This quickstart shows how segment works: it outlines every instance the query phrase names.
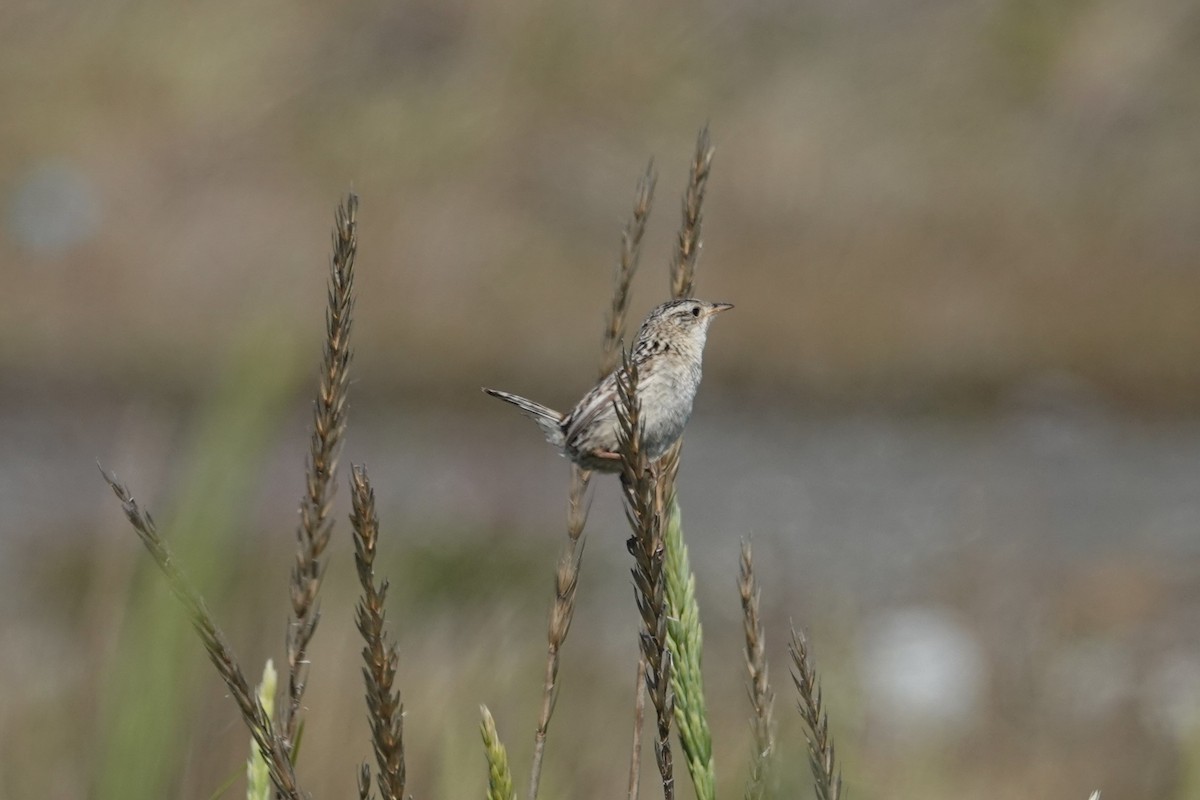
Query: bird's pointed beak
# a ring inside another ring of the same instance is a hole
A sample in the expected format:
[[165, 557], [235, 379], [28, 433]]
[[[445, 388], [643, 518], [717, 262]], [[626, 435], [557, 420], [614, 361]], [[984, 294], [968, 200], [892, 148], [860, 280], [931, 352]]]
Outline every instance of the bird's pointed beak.
[[730, 303], [714, 303], [710, 313], [712, 315], [734, 308], [734, 305]]

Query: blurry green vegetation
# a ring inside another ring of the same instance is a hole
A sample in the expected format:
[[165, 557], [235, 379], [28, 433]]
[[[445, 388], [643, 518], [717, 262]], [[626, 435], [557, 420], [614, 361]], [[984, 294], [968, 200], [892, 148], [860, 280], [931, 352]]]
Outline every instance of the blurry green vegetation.
[[[227, 367], [214, 386], [194, 432], [185, 474], [162, 531], [197, 586], [201, 587], [219, 617], [234, 610], [225, 602], [238, 570], [239, 552], [245, 552], [247, 510], [260, 489], [263, 460], [306, 367], [293, 338], [280, 335], [278, 327], [254, 324], [235, 336]], [[170, 596], [162, 576], [149, 558], [138, 560], [136, 579], [131, 586], [118, 649], [102, 699], [102, 732], [94, 797], [130, 800], [176, 795], [182, 744], [196, 715], [196, 676], [211, 677], [201, 649], [181, 607]], [[214, 775], [210, 791], [225, 780]]]
[[481, 540], [476, 532], [426, 531], [422, 532], [427, 544], [406, 547], [403, 555], [387, 565], [391, 570], [387, 574], [398, 602], [411, 606], [412, 613], [448, 605], [460, 606], [467, 609], [482, 609], [498, 602], [521, 606], [535, 601], [527, 587], [548, 584], [544, 551], [518, 532]]
[[1049, 3], [1032, 0], [1008, 0], [999, 3], [992, 29], [992, 38], [1001, 60], [1002, 79], [1011, 86], [1020, 100], [1035, 100], [1047, 88], [1046, 83], [1052, 78], [1055, 65], [1074, 28], [1074, 24], [1094, 3], [1090, 0], [1065, 0]]

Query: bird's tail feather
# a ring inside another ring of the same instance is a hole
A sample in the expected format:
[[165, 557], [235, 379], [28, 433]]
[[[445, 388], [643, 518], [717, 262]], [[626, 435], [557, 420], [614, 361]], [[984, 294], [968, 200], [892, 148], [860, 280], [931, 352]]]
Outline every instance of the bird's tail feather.
[[486, 394], [498, 398], [514, 405], [539, 426], [549, 443], [553, 445], [561, 451], [565, 443], [565, 439], [562, 424], [563, 416], [557, 411], [523, 397], [510, 393], [492, 389], [484, 388]]

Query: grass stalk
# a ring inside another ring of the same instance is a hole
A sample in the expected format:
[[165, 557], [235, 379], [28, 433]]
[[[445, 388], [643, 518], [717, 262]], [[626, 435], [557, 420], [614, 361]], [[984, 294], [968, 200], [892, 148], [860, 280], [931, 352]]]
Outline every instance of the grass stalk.
[[191, 624], [200, 637], [207, 653], [237, 704], [244, 720], [267, 765], [270, 778], [278, 794], [290, 800], [300, 800], [305, 796], [298, 784], [287, 746], [282, 737], [276, 733], [270, 716], [248, 682], [232, 649], [201, 596], [187, 578], [165, 541], [161, 537], [150, 514], [142, 511], [127, 488], [102, 469], [102, 474], [122, 505], [123, 510], [140, 539], [165, 577], [172, 592], [185, 607]]
[[[715, 796], [715, 766], [713, 761], [711, 733], [708, 726], [701, 668], [702, 633], [695, 595], [695, 580], [690, 568], [687, 550], [683, 537], [675, 488], [682, 444], [682, 439], [673, 445], [658, 463], [660, 481], [655, 499], [661, 519], [665, 519], [665, 551], [666, 593], [670, 621], [668, 626], [669, 644], [673, 658], [672, 682], [675, 699], [675, 714], [682, 746], [698, 800], [709, 800]], [[714, 152], [706, 125], [699, 132], [682, 204], [682, 220], [670, 269], [670, 282], [673, 299], [692, 297], [696, 265], [701, 247], [702, 206]]]
[[567, 540], [560, 555], [555, 576], [555, 596], [548, 621], [547, 650], [542, 697], [535, 737], [529, 792], [529, 800], [536, 800], [540, 785], [540, 779], [547, 735], [557, 698], [557, 682], [561, 648], [567, 637], [573, 618], [579, 570], [584, 549], [584, 534], [589, 504], [590, 472], [573, 465], [568, 500]]
[[771, 761], [774, 749], [774, 732], [773, 715], [774, 693], [769, 683], [764, 632], [760, 611], [760, 593], [754, 572], [752, 548], [749, 540], [742, 540], [738, 587], [742, 605], [745, 640], [745, 659], [749, 678], [748, 693], [753, 711], [751, 722], [753, 737], [753, 750], [745, 795], [746, 800], [762, 800], [767, 794], [769, 786]]
[[365, 693], [374, 751], [378, 769], [376, 781], [383, 800], [403, 800], [406, 778], [403, 738], [403, 706], [399, 690], [394, 687], [399, 656], [397, 645], [389, 641], [385, 629], [385, 604], [388, 587], [386, 578], [376, 584], [374, 570], [378, 539], [378, 521], [375, 511], [375, 500], [366, 469], [359, 464], [351, 469], [352, 524], [355, 552], [355, 565], [363, 593], [356, 607], [356, 625], [365, 643], [363, 648]]
[[[669, 272], [673, 300], [691, 297], [694, 291], [695, 268], [702, 248], [701, 230], [703, 201], [715, 151], [711, 143], [708, 126], [704, 125], [699, 132], [682, 203], [682, 220], [677, 236], [677, 246], [673, 255]], [[680, 438], [659, 461], [665, 467], [663, 494], [668, 500], [673, 498], [682, 442]]]
[[287, 697], [280, 709], [279, 722], [289, 754], [294, 758], [300, 724], [300, 713], [309, 667], [308, 651], [320, 618], [318, 598], [325, 570], [325, 554], [332, 532], [331, 510], [339, 452], [346, 424], [346, 405], [348, 389], [348, 369], [352, 355], [349, 338], [352, 325], [354, 261], [357, 247], [357, 197], [351, 193], [337, 208], [333, 233], [325, 340], [319, 385], [313, 411], [313, 423], [306, 466], [305, 491], [300, 503], [300, 521], [297, 531], [297, 553], [291, 576], [291, 611], [286, 638], [288, 669]]
[[657, 175], [652, 158], [636, 187], [634, 207], [630, 217], [623, 228], [620, 259], [614, 277], [614, 286], [609, 313], [606, 322], [599, 378], [603, 379], [615, 369], [620, 358], [621, 343], [626, 335], [628, 310], [631, 297], [631, 285], [640, 260], [640, 249], [652, 205]]
[[672, 657], [667, 645], [667, 609], [665, 595], [664, 562], [665, 551], [662, 532], [661, 503], [655, 503], [660, 494], [660, 482], [642, 447], [643, 432], [640, 403], [637, 397], [638, 370], [626, 351], [617, 383], [616, 412], [620, 429], [618, 449], [622, 459], [621, 481], [626, 515], [633, 532], [627, 546], [635, 560], [633, 571], [636, 602], [643, 623], [639, 639], [641, 653], [646, 662], [646, 690], [655, 709], [657, 723], [655, 753], [666, 800], [674, 798], [674, 782], [670, 735], [675, 702], [671, 689]]
[[828, 730], [828, 718], [825, 710], [819, 681], [808, 650], [807, 642], [803, 634], [792, 628], [789, 649], [792, 665], [792, 677], [799, 696], [797, 705], [806, 728], [805, 735], [808, 743], [810, 768], [813, 775], [817, 800], [838, 800], [841, 793], [842, 778], [836, 763], [834, 745]]
[[708, 128], [706, 124], [699, 132], [689, 174], [689, 178], [682, 202], [682, 222], [677, 238], [677, 245], [671, 264], [671, 289], [673, 298], [678, 299], [691, 297], [694, 289], [694, 271], [701, 249], [702, 205], [715, 151], [711, 144]]
[[[557, 698], [559, 660], [573, 617], [578, 578], [584, 547], [584, 533], [589, 503], [590, 472], [573, 465], [568, 500], [567, 540], [560, 555], [555, 578], [555, 595], [548, 624], [547, 649], [542, 698], [535, 736], [528, 798], [533, 800], [537, 798], [548, 730]], [[631, 286], [640, 258], [640, 249], [652, 203], [657, 176], [651, 159], [637, 185], [633, 211], [622, 232], [621, 254], [614, 277], [614, 288], [602, 343], [600, 378], [606, 377], [615, 367], [626, 330]]]
[[481, 706], [481, 733], [489, 769], [489, 779], [487, 796], [488, 800], [515, 800], [515, 790], [508, 762], [506, 750], [499, 738], [494, 719], [486, 706]]

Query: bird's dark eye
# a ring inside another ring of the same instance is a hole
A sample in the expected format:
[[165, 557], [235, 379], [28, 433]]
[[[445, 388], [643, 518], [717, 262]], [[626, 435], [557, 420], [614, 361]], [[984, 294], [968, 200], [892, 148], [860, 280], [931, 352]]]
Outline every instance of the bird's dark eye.
[[699, 306], [695, 306], [691, 308], [691, 313], [693, 317], [698, 317], [701, 310]]

